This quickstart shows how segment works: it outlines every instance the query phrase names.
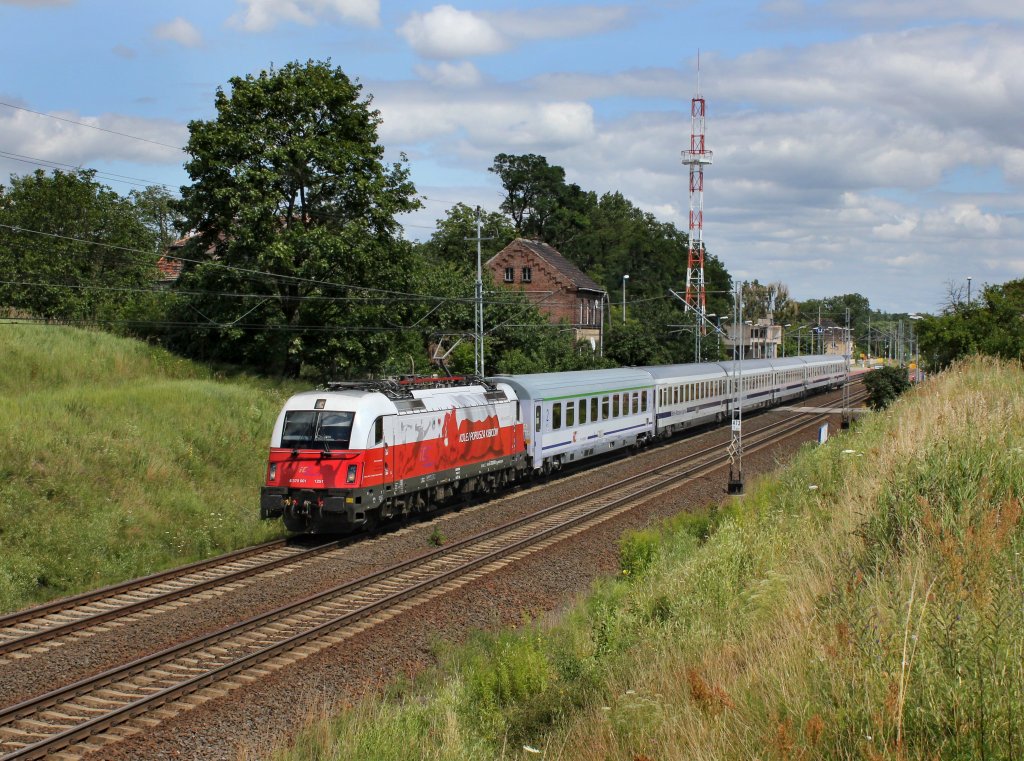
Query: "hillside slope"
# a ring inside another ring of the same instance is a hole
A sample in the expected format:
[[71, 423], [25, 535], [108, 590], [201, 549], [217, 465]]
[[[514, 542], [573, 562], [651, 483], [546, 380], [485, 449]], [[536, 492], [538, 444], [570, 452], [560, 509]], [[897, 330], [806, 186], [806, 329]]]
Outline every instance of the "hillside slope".
[[52, 326], [6, 324], [0, 330], [0, 612], [144, 574], [271, 538], [281, 527], [259, 523], [258, 499], [271, 427], [287, 391], [253, 379], [218, 380], [210, 370], [138, 341], [96, 332]]

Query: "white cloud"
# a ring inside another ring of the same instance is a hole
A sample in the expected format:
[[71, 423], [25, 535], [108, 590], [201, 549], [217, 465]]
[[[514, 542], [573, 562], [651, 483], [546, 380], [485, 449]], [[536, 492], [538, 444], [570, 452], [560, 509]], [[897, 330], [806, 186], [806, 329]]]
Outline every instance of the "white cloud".
[[443, 87], [464, 88], [474, 87], [482, 83], [482, 76], [476, 66], [469, 61], [465, 61], [455, 64], [442, 61], [435, 67], [420, 65], [415, 67], [416, 73], [422, 78], [432, 83]]
[[175, 42], [185, 47], [195, 48], [201, 46], [203, 41], [201, 33], [194, 25], [182, 17], [177, 17], [171, 21], [156, 26], [153, 31], [154, 35], [159, 39], [163, 39]]
[[338, 19], [372, 27], [379, 25], [380, 5], [379, 0], [238, 0], [243, 9], [229, 18], [229, 24], [250, 32], [262, 32], [271, 30], [281, 22], [289, 22], [312, 26], [324, 20]]
[[585, 5], [551, 9], [541, 8], [518, 12], [476, 12], [460, 10], [449, 4], [441, 4], [424, 13], [413, 13], [397, 31], [418, 54], [428, 58], [446, 59], [495, 54], [505, 51], [524, 41], [576, 37], [596, 34], [622, 25], [630, 14], [629, 6], [593, 6]]
[[[187, 129], [184, 125], [165, 120], [146, 119], [118, 114], [91, 116], [55, 110], [49, 114], [81, 124], [74, 124], [19, 110], [0, 112], [0, 136], [7, 152], [88, 168], [98, 162], [126, 161], [154, 165], [180, 165], [184, 157], [182, 152], [166, 146], [184, 145], [187, 141]], [[26, 164], [18, 167], [18, 174], [34, 170]], [[131, 135], [145, 140], [134, 140], [123, 135]], [[83, 124], [111, 131], [92, 129]]]
[[500, 52], [506, 49], [507, 43], [493, 26], [480, 16], [471, 12], [459, 10], [450, 5], [440, 5], [423, 14], [413, 13], [397, 31], [419, 55], [430, 58], [459, 58]]

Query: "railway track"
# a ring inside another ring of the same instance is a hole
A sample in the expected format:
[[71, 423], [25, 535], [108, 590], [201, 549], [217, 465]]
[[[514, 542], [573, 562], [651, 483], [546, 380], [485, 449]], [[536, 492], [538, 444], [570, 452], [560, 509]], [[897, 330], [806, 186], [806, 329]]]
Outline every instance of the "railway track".
[[337, 541], [310, 547], [299, 546], [282, 539], [226, 554], [207, 560], [63, 599], [0, 617], [0, 656], [15, 653], [35, 646], [48, 645], [70, 634], [108, 622], [134, 616], [209, 590], [227, 588], [221, 591], [230, 591], [231, 586], [257, 575], [307, 560], [339, 546]]
[[[0, 759], [39, 758], [58, 751], [70, 758], [162, 722], [178, 713], [335, 644], [433, 596], [447, 592], [576, 533], [583, 532], [684, 481], [704, 474], [729, 461], [721, 445], [715, 445], [672, 462], [634, 475], [618, 483], [559, 504], [234, 625], [0, 711]], [[745, 433], [745, 451], [752, 452], [818, 423], [826, 414], [809, 412]]]

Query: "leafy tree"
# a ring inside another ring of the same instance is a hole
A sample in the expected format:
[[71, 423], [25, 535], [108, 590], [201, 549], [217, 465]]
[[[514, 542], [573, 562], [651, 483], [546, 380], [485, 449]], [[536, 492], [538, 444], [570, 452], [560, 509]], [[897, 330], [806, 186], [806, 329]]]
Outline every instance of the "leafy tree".
[[[328, 62], [307, 61], [230, 80], [230, 91], [216, 90], [216, 119], [191, 122], [186, 168], [194, 184], [182, 188], [181, 210], [186, 228], [198, 232], [189, 255], [206, 261], [180, 279], [182, 290], [204, 290], [207, 296], [182, 298], [175, 309], [182, 320], [207, 322], [208, 326], [171, 336], [172, 343], [200, 356], [237, 362], [293, 377], [306, 365], [315, 375], [351, 375], [379, 371], [396, 355], [405, 353], [402, 325], [414, 318], [416, 302], [380, 291], [407, 292], [411, 289], [412, 246], [400, 240], [395, 215], [419, 207], [404, 163], [386, 164], [376, 136], [380, 118], [358, 85]], [[224, 291], [252, 295], [243, 299], [217, 296]]]
[[[471, 269], [475, 278], [476, 228], [477, 211], [466, 204], [460, 202], [448, 210], [445, 219], [438, 220], [436, 229], [429, 240], [419, 245], [417, 251], [437, 262], [450, 262]], [[502, 213], [481, 211], [481, 237], [481, 258], [484, 263], [510, 242], [515, 236], [515, 231], [506, 216]]]
[[515, 155], [501, 153], [496, 156], [489, 171], [498, 175], [506, 192], [506, 197], [500, 208], [511, 217], [517, 234], [523, 234], [528, 227], [541, 226], [540, 221], [553, 207], [558, 187], [564, 183], [564, 169], [549, 165], [546, 158], [535, 154]]
[[907, 369], [899, 366], [884, 366], [871, 371], [864, 376], [864, 384], [868, 391], [868, 403], [871, 408], [877, 410], [883, 409], [896, 400], [899, 396], [910, 388]]
[[53, 172], [51, 176], [40, 170], [28, 175], [12, 177], [11, 188], [0, 197], [0, 267], [8, 284], [0, 285], [0, 304], [41, 317], [69, 320], [116, 321], [133, 317], [138, 301], [137, 289], [151, 288], [156, 276], [156, 258], [144, 252], [154, 250], [155, 236], [140, 220], [132, 203], [96, 181], [94, 171]]
[[984, 288], [981, 295], [969, 304], [962, 301], [951, 303], [942, 315], [925, 317], [918, 323], [917, 332], [920, 354], [933, 369], [942, 369], [958, 359], [974, 353], [986, 354], [1011, 359], [1024, 359], [1024, 278]]
[[153, 234], [156, 253], [164, 253], [177, 238], [176, 230], [181, 224], [181, 216], [175, 207], [175, 199], [164, 187], [153, 185], [141, 190], [132, 190], [128, 197], [135, 207], [138, 218]]

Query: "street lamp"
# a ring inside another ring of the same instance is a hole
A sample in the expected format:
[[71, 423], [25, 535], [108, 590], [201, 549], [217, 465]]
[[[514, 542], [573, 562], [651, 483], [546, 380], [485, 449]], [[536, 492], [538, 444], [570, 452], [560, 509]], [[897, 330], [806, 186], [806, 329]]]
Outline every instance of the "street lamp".
[[782, 353], [783, 359], [786, 355], [785, 334], [785, 329], [791, 327], [791, 324], [783, 324], [782, 327], [781, 339], [782, 349]]
[[918, 350], [919, 352], [919, 346], [915, 339], [913, 328], [913, 322], [922, 319], [922, 315], [918, 314], [909, 314], [910, 325], [909, 323], [910, 333], [911, 353], [914, 359], [914, 383], [920, 382], [920, 372]]
[[967, 303], [969, 308], [971, 302], [971, 287], [972, 277], [968, 275], [967, 280]]
[[622, 278], [622, 297], [623, 301], [622, 306], [622, 319], [624, 325], [626, 321], [626, 285], [629, 278], [629, 274], [624, 274]]

